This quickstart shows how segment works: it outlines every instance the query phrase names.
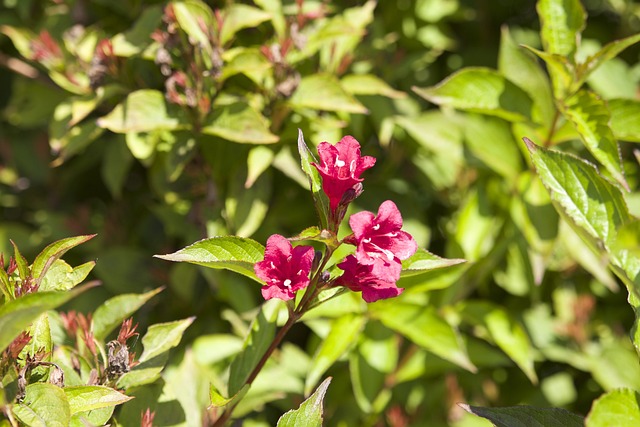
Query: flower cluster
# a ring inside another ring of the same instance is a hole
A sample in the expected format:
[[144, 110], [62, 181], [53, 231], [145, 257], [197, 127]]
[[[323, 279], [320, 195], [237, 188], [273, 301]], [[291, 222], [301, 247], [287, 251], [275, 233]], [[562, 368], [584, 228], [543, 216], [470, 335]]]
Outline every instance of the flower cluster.
[[[376, 215], [366, 211], [353, 214], [348, 220], [353, 233], [337, 243], [346, 243], [356, 247], [355, 253], [346, 257], [338, 266], [343, 272], [342, 276], [330, 280], [328, 274], [316, 275], [318, 289], [324, 286], [343, 286], [355, 292], [361, 292], [364, 300], [370, 302], [397, 296], [404, 290], [395, 286], [402, 269], [401, 262], [414, 254], [418, 246], [410, 234], [401, 230], [403, 221], [397, 206], [392, 201], [388, 200], [381, 204]], [[329, 201], [329, 227], [334, 234], [343, 218], [349, 203], [362, 193], [362, 181], [361, 174], [375, 164], [375, 158], [361, 155], [359, 142], [349, 135], [334, 145], [323, 141], [318, 147], [320, 163], [311, 163], [318, 171], [322, 179], [322, 188]], [[265, 299], [278, 298], [284, 300], [294, 299], [296, 291], [306, 288], [313, 281], [310, 277], [314, 263], [314, 249], [309, 246], [298, 246], [294, 248], [285, 237], [275, 234], [268, 239], [263, 260], [254, 265], [256, 276], [266, 283], [262, 288], [262, 294]]]

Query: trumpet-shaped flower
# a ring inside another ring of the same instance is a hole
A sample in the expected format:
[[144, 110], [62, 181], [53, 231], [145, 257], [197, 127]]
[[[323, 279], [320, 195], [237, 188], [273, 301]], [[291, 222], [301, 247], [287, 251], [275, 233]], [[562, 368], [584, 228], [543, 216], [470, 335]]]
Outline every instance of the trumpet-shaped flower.
[[308, 286], [310, 281], [309, 276], [314, 256], [314, 249], [309, 246], [298, 246], [293, 248], [291, 244], [285, 237], [276, 234], [269, 237], [266, 246], [264, 260], [256, 263], [254, 269], [256, 276], [266, 283], [261, 289], [262, 294], [265, 299], [278, 298], [284, 300], [289, 300], [295, 298], [295, 292]]
[[330, 202], [330, 209], [335, 212], [343, 197], [347, 191], [351, 189], [364, 180], [360, 176], [365, 170], [370, 168], [375, 164], [376, 159], [370, 156], [361, 156], [360, 145], [358, 141], [351, 136], [345, 136], [339, 142], [334, 145], [327, 142], [322, 142], [318, 147], [318, 152], [320, 159], [319, 164], [311, 163], [316, 167], [322, 178], [322, 187]]
[[365, 264], [371, 264], [379, 258], [388, 264], [399, 263], [413, 255], [417, 249], [417, 244], [410, 234], [401, 230], [403, 219], [397, 207], [392, 201], [388, 200], [380, 205], [377, 216], [370, 212], [364, 211], [352, 215], [348, 221], [353, 233], [352, 241], [357, 245], [356, 256], [359, 262]]

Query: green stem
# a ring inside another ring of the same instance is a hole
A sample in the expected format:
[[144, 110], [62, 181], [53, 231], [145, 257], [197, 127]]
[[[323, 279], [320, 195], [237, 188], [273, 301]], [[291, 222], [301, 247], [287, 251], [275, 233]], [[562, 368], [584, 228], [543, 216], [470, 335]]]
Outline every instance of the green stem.
[[549, 131], [545, 140], [543, 144], [544, 148], [548, 148], [551, 146], [552, 138], [555, 133], [558, 120], [559, 120], [560, 114], [559, 110], [556, 109]]

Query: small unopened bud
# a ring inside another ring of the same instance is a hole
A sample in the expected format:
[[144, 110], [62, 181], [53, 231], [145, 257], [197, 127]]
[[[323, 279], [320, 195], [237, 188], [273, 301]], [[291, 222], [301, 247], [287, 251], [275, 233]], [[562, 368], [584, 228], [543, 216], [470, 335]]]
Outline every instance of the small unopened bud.
[[353, 187], [345, 191], [339, 203], [341, 205], [346, 206], [362, 194], [363, 190], [363, 186], [362, 183], [356, 183]]
[[316, 270], [319, 266], [323, 256], [322, 252], [318, 250], [315, 250], [314, 256], [311, 268], [311, 272], [316, 271]]
[[54, 364], [49, 376], [49, 381], [50, 383], [59, 387], [64, 387], [64, 374], [63, 370], [56, 365]]

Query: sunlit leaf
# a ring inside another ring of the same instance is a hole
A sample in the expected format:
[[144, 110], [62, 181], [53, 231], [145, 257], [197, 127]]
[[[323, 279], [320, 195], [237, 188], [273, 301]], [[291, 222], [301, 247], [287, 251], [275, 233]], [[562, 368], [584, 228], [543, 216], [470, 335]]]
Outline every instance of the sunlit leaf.
[[586, 21], [586, 14], [580, 0], [539, 0], [537, 3], [537, 9], [541, 24], [541, 29], [540, 33], [545, 52], [552, 54], [557, 54], [571, 57], [575, 52], [577, 47], [577, 43]]
[[466, 404], [458, 404], [468, 412], [487, 419], [491, 421], [496, 427], [583, 427], [583, 418], [562, 408], [542, 408], [530, 406], [520, 406], [496, 408], [488, 408], [468, 405]]
[[327, 74], [314, 74], [305, 77], [300, 81], [299, 85], [289, 101], [293, 108], [300, 109], [307, 108], [316, 110], [335, 111], [341, 111], [351, 113], [362, 114], [367, 112], [366, 108], [348, 93], [334, 76]]
[[277, 427], [321, 427], [323, 424], [323, 400], [331, 380], [331, 376], [323, 381], [313, 394], [306, 400], [302, 403], [298, 409], [287, 412], [278, 420]]
[[228, 105], [218, 106], [209, 119], [205, 121], [201, 133], [217, 136], [233, 142], [251, 144], [271, 144], [276, 142], [280, 139], [270, 132], [268, 124], [264, 117], [250, 106], [239, 102]]
[[640, 424], [640, 394], [630, 389], [620, 389], [605, 394], [595, 400], [590, 411], [585, 420], [585, 427], [634, 427]]

